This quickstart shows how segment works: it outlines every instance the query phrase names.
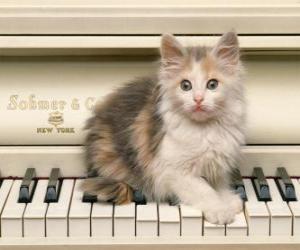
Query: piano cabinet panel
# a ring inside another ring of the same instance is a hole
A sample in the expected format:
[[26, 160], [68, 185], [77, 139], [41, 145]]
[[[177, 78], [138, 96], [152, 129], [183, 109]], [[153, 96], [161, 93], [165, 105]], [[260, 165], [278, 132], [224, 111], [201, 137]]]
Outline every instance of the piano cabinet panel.
[[[40, 177], [49, 177], [52, 167], [59, 167], [63, 177], [81, 177], [86, 175], [84, 157], [84, 148], [81, 146], [0, 146], [0, 172], [2, 177], [16, 176], [20, 177], [24, 176], [25, 172], [28, 167], [34, 167], [36, 170], [36, 175]], [[254, 166], [261, 166], [266, 176], [275, 176], [277, 167], [283, 166], [287, 169], [289, 176], [299, 176], [300, 146], [265, 146], [244, 146], [242, 149], [243, 155], [241, 163], [239, 167], [243, 176], [252, 176]]]
[[177, 34], [219, 34], [234, 27], [241, 33], [248, 34], [292, 34], [299, 33], [299, 2], [295, 0], [276, 1], [242, 0], [229, 1], [212, 0], [188, 0], [184, 1], [176, 0], [154, 0], [150, 1], [144, 0], [129, 0], [125, 2], [121, 0], [85, 0], [84, 2], [76, 0], [46, 0], [42, 1], [30, 0], [22, 1], [2, 0], [0, 7], [0, 18], [5, 25], [0, 25], [0, 33], [5, 34], [110, 34], [133, 34], [137, 35], [144, 34], [159, 34], [163, 32], [173, 32]]
[[[49, 57], [45, 56], [37, 57], [23, 56], [25, 57], [2, 57], [0, 64], [0, 113], [2, 118], [0, 125], [0, 145], [77, 145], [82, 143], [85, 133], [83, 129], [86, 120], [91, 114], [91, 110], [96, 100], [100, 100], [119, 85], [137, 76], [147, 75], [157, 70], [158, 64], [155, 57], [149, 56], [140, 57], [126, 56], [105, 56], [85, 57], [79, 56], [69, 57], [59, 56]], [[296, 133], [300, 125], [299, 111], [300, 101], [300, 86], [299, 82], [300, 76], [300, 55], [250, 55], [243, 57], [247, 73], [245, 77], [248, 108], [247, 144], [295, 144], [300, 143], [300, 133]]]
[[254, 56], [249, 60], [245, 59], [245, 64], [247, 72], [246, 77], [246, 87], [248, 103], [248, 118], [247, 143], [252, 144], [299, 144], [300, 140], [300, 134], [297, 133], [300, 123], [300, 86], [299, 82], [300, 76], [300, 57], [274, 56], [270, 56], [258, 57]]
[[24, 58], [9, 58], [1, 60], [0, 67], [0, 114], [6, 119], [1, 119], [0, 132], [0, 144], [4, 145], [53, 144], [82, 144], [84, 136], [83, 127], [87, 118], [91, 115], [91, 110], [96, 101], [101, 99], [118, 86], [136, 76], [148, 74], [153, 71], [154, 65], [151, 61], [139, 58], [85, 58], [81, 57], [69, 58], [58, 57], [52, 58], [47, 57], [35, 58], [26, 57]]

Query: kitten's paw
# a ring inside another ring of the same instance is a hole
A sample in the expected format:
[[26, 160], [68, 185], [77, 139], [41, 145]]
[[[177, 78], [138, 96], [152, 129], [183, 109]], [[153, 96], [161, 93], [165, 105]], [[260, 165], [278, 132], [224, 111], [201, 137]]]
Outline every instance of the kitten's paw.
[[230, 206], [222, 204], [220, 204], [216, 207], [212, 207], [204, 212], [205, 219], [209, 222], [215, 224], [221, 224], [219, 225], [229, 224], [233, 222], [234, 221], [236, 212], [232, 210]]
[[241, 212], [243, 209], [243, 202], [239, 195], [237, 194], [232, 193], [230, 192], [226, 192], [228, 193], [224, 194], [221, 196], [224, 203], [228, 205], [236, 214]]
[[243, 208], [243, 202], [239, 195], [235, 194], [234, 194], [232, 198], [231, 197], [230, 205], [235, 212], [235, 213], [239, 213], [242, 212]]

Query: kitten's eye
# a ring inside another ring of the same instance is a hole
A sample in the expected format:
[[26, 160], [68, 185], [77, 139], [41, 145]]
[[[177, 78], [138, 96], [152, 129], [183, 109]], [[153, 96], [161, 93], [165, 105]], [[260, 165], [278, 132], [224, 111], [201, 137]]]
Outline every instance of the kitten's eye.
[[185, 91], [188, 91], [192, 89], [192, 85], [190, 81], [188, 80], [182, 80], [181, 85], [181, 89]]
[[207, 83], [207, 89], [211, 90], [215, 90], [218, 86], [219, 82], [215, 79], [210, 79]]

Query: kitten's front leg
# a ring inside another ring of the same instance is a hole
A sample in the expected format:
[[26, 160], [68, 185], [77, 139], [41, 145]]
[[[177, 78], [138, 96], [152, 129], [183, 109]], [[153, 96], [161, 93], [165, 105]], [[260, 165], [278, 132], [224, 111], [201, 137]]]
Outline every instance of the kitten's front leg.
[[175, 179], [172, 187], [173, 191], [178, 197], [182, 203], [191, 205], [202, 210], [207, 221], [216, 224], [227, 224], [232, 222], [235, 217], [236, 211], [233, 211], [231, 206], [227, 203], [223, 201], [217, 191], [212, 188], [207, 182], [204, 178], [198, 178], [190, 176], [181, 176]]
[[234, 193], [234, 191], [232, 190], [230, 190], [230, 188], [226, 186], [225, 186], [218, 190], [220, 196], [224, 203], [227, 203], [236, 214], [241, 212], [243, 209], [243, 204], [242, 200], [238, 194]]

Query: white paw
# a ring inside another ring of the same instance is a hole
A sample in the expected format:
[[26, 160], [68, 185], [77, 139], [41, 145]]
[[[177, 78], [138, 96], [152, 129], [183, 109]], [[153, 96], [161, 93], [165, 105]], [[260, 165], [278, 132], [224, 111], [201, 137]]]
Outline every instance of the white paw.
[[215, 224], [221, 224], [219, 225], [229, 224], [233, 222], [234, 221], [236, 212], [231, 209], [231, 207], [226, 204], [224, 204], [220, 203], [217, 207], [213, 207], [209, 208], [205, 211], [204, 212], [205, 219], [209, 222]]
[[231, 192], [226, 192], [226, 194], [223, 194], [221, 197], [224, 203], [228, 205], [234, 212], [235, 214], [240, 213], [243, 209], [243, 202], [239, 195]]
[[235, 212], [235, 213], [239, 213], [242, 212], [243, 208], [243, 202], [239, 195], [235, 195], [237, 194], [233, 195], [232, 199], [230, 203], [230, 205]]

